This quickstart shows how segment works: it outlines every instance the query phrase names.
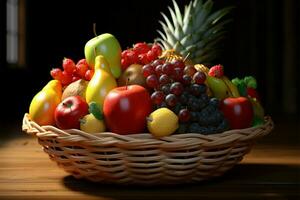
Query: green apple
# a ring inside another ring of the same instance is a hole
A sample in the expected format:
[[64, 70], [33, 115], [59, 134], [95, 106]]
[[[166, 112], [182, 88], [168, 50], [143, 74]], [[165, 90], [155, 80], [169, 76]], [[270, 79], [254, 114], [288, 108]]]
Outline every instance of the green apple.
[[93, 69], [95, 64], [95, 59], [97, 55], [102, 55], [105, 57], [109, 64], [112, 75], [116, 78], [118, 78], [121, 74], [121, 50], [122, 52], [120, 45], [118, 41], [113, 35], [108, 33], [104, 33], [93, 38], [86, 43], [84, 50], [86, 60], [89, 66]]

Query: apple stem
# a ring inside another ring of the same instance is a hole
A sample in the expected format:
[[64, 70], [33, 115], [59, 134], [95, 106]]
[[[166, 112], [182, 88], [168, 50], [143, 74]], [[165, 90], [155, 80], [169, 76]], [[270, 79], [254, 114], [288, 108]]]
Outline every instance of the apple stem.
[[130, 79], [128, 78], [127, 77], [125, 88], [127, 91], [128, 84]]
[[93, 32], [96, 37], [97, 37], [96, 28], [96, 23], [93, 23]]

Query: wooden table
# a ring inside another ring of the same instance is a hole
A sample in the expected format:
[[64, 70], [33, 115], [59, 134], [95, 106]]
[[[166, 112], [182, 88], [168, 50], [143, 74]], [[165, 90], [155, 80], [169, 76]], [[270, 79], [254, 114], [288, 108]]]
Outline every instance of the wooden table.
[[[11, 129], [1, 130], [2, 136], [0, 144], [0, 199], [73, 199], [152, 199], [218, 199], [300, 199], [300, 134], [299, 123], [293, 122], [293, 127], [287, 118], [284, 123], [276, 125], [276, 129], [268, 136], [260, 140], [242, 162], [229, 171], [222, 177], [212, 180], [194, 184], [171, 186], [139, 187], [135, 186], [121, 186], [100, 184], [76, 179], [69, 175], [52, 162], [37, 143], [36, 139], [21, 133], [20, 129], [16, 130]], [[4, 131], [6, 136], [9, 134], [9, 137], [3, 137]]]

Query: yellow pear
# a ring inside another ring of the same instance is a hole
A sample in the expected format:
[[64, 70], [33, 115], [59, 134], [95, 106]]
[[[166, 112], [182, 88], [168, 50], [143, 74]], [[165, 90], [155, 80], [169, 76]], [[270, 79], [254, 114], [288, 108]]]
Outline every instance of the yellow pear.
[[57, 106], [61, 101], [62, 91], [62, 86], [60, 82], [56, 80], [51, 80], [43, 89], [34, 96], [31, 102], [29, 109], [29, 114], [30, 118], [38, 124], [42, 126], [43, 125], [53, 125], [55, 124], [54, 113]]
[[98, 103], [102, 108], [103, 106], [104, 99], [109, 92], [111, 90], [116, 87], [117, 87], [117, 84], [115, 78], [108, 72], [104, 69], [109, 69], [109, 65], [105, 58], [101, 55], [99, 55], [99, 64], [95, 65], [95, 69], [94, 74], [87, 87], [86, 92], [86, 102], [89, 103], [94, 102]]

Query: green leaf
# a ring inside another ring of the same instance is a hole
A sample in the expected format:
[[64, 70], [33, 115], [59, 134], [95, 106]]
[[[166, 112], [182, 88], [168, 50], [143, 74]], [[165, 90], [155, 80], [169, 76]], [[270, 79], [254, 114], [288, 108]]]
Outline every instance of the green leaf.
[[246, 76], [245, 78], [244, 76], [244, 81], [247, 87], [248, 88], [252, 88], [256, 89], [257, 87], [257, 83], [256, 79], [252, 76]]
[[177, 20], [180, 26], [182, 26], [183, 20], [182, 21], [182, 16], [179, 8], [178, 5], [175, 0], [173, 0], [173, 4], [174, 8], [177, 18]]
[[159, 21], [160, 25], [161, 24], [163, 23], [165, 27], [166, 25], [172, 32], [174, 32], [174, 28], [172, 24], [164, 13], [161, 12], [161, 14], [163, 17], [167, 25], [164, 24], [163, 22]]
[[90, 104], [89, 102], [89, 112], [93, 114], [95, 118], [99, 120], [103, 120], [104, 116], [103, 115], [101, 106], [95, 102], [91, 102]]

